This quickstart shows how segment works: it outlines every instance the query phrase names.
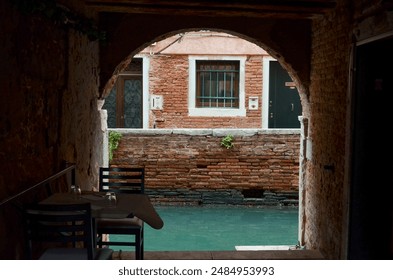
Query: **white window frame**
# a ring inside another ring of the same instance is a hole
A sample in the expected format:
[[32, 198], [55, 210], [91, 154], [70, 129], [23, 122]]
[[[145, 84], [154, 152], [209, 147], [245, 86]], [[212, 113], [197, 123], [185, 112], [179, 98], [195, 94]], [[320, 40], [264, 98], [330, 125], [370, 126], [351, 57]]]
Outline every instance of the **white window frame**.
[[142, 58], [143, 64], [142, 78], [143, 92], [143, 129], [148, 129], [149, 127], [149, 113], [150, 109], [149, 104], [149, 77], [150, 59], [148, 56], [144, 55], [135, 55], [135, 58]]
[[[189, 91], [188, 106], [189, 116], [200, 116], [227, 117], [246, 116], [245, 99], [245, 66], [246, 56], [189, 56]], [[215, 61], [220, 60], [224, 61], [226, 60], [239, 61], [239, 108], [196, 108], [196, 61], [198, 60], [206, 61], [211, 60]]]
[[269, 129], [268, 125], [269, 119], [269, 92], [270, 62], [272, 61], [276, 61], [276, 59], [272, 57], [268, 56], [264, 56], [266, 57], [263, 57], [263, 83], [262, 104], [262, 129]]

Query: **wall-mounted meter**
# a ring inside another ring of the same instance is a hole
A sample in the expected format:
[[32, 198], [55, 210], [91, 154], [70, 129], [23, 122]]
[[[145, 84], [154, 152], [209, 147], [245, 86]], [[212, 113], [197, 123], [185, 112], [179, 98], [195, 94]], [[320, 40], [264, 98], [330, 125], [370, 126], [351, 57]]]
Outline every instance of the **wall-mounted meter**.
[[253, 97], [249, 97], [249, 110], [258, 110], [258, 96], [251, 96]]
[[150, 95], [150, 108], [153, 110], [162, 110], [163, 108], [163, 96], [161, 95]]

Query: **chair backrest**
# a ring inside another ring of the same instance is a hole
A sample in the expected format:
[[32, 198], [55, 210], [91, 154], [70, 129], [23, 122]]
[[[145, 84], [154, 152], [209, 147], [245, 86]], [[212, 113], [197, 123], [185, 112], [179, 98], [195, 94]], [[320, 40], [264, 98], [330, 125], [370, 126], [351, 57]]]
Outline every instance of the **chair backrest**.
[[94, 259], [94, 248], [93, 229], [90, 203], [80, 203], [78, 204], [40, 204], [30, 205], [25, 208], [25, 215], [28, 259], [32, 259], [35, 251], [38, 247], [41, 251], [39, 255], [49, 248], [59, 248], [65, 247], [70, 249], [77, 248], [84, 248], [87, 250], [81, 250], [87, 254], [87, 259]]
[[100, 167], [99, 172], [99, 191], [106, 192], [108, 191], [128, 193], [144, 193], [144, 168], [126, 167]]

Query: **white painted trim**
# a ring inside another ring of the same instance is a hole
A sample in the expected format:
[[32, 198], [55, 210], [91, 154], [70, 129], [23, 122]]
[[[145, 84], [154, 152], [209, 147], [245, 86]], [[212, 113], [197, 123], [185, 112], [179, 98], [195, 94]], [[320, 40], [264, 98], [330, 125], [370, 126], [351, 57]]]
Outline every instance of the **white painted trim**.
[[149, 113], [150, 109], [149, 96], [149, 77], [150, 63], [150, 59], [148, 56], [144, 55], [135, 55], [135, 58], [142, 58], [143, 67], [142, 74], [142, 89], [143, 93], [142, 102], [143, 110], [142, 123], [143, 129], [148, 129], [149, 127]]
[[143, 129], [145, 129], [149, 128], [149, 115], [150, 110], [149, 93], [149, 76], [150, 62], [150, 58], [146, 56], [143, 56]]
[[262, 103], [262, 129], [268, 129], [269, 113], [269, 84], [270, 70], [269, 72], [270, 66], [270, 61], [275, 61], [277, 60], [272, 57], [267, 56], [263, 57], [263, 82]]
[[[246, 116], [245, 99], [245, 66], [246, 56], [189, 56], [189, 83], [188, 106], [189, 116], [211, 116], [216, 117], [228, 116], [232, 117], [237, 116]], [[240, 62], [239, 77], [239, 109], [217, 108], [196, 108], [195, 103], [196, 93], [195, 89], [196, 87], [195, 83], [196, 75], [195, 69], [196, 65], [196, 60], [237, 60]]]
[[271, 135], [276, 135], [301, 134], [301, 129], [265, 129], [235, 128], [204, 128], [200, 129], [188, 128], [183, 129], [183, 128], [154, 129], [153, 128], [149, 129], [122, 128], [109, 128], [108, 131], [116, 131], [122, 134], [129, 134], [158, 135], [180, 134], [185, 135], [208, 135], [217, 136], [221, 137], [230, 134], [234, 136], [250, 136], [258, 134]]
[[294, 250], [296, 249], [296, 245], [254, 245], [250, 246], [244, 245], [246, 246], [241, 245], [243, 246], [235, 246], [235, 250], [238, 251], [257, 251], [276, 250]]

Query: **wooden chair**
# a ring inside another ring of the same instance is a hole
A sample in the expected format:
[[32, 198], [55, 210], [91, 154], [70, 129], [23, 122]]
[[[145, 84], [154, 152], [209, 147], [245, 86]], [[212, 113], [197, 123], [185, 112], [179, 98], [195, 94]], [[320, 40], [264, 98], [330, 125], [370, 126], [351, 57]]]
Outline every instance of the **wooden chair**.
[[108, 260], [112, 259], [113, 250], [106, 248], [95, 248], [95, 243], [93, 226], [90, 203], [81, 203], [77, 204], [36, 204], [25, 207], [25, 218], [27, 249], [27, 259], [55, 260], [86, 260], [101, 259]]
[[[117, 219], [108, 219], [104, 218], [96, 219], [98, 239], [97, 240], [98, 247], [107, 246], [129, 246], [135, 248], [135, 259], [143, 259], [144, 251], [144, 224], [142, 220], [137, 217], [129, 217], [131, 218]], [[99, 191], [101, 192], [130, 193], [144, 193], [144, 168], [114, 167], [105, 168], [104, 166], [99, 169]], [[109, 240], [103, 240], [103, 235], [111, 235], [123, 235], [130, 236], [130, 240], [120, 241], [111, 241], [109, 236]]]

